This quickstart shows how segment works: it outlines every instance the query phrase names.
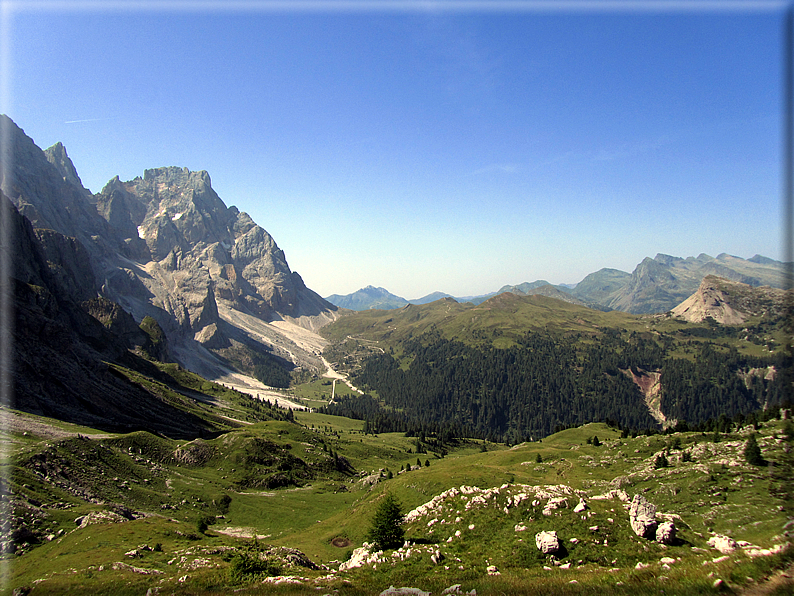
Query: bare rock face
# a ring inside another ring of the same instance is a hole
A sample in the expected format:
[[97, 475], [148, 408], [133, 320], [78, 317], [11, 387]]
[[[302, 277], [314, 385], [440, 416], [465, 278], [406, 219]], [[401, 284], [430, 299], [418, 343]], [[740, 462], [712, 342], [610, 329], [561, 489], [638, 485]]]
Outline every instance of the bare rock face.
[[553, 555], [561, 551], [561, 546], [555, 531], [543, 531], [536, 534], [535, 539], [537, 548], [545, 554]]
[[[299, 275], [290, 270], [283, 252], [268, 233], [235, 207], [227, 207], [212, 188], [209, 175], [206, 171], [193, 172], [186, 168], [168, 167], [146, 170], [143, 176], [125, 183], [115, 177], [96, 197], [98, 211], [139, 257], [148, 255], [145, 274], [135, 273], [151, 297], [139, 295], [139, 299], [158, 306], [173, 316], [181, 328], [196, 333], [207, 326], [218, 323], [218, 303], [266, 319], [284, 315], [297, 318], [335, 311], [334, 307], [306, 287]], [[106, 290], [111, 296], [129, 294], [129, 288], [117, 287], [110, 277]], [[135, 312], [136, 304], [130, 300], [128, 306]]]
[[672, 314], [691, 322], [699, 323], [709, 318], [726, 325], [738, 325], [755, 315], [766, 315], [779, 316], [784, 312], [787, 291], [766, 286], [758, 287], [712, 275], [704, 277], [697, 291], [673, 309]]
[[663, 522], [657, 527], [655, 537], [656, 541], [661, 544], [671, 545], [675, 542], [676, 536], [676, 529], [673, 522]]
[[652, 540], [656, 538], [657, 522], [655, 518], [656, 511], [656, 507], [650, 503], [641, 495], [637, 494], [633, 498], [629, 512], [629, 517], [631, 526], [636, 535]]

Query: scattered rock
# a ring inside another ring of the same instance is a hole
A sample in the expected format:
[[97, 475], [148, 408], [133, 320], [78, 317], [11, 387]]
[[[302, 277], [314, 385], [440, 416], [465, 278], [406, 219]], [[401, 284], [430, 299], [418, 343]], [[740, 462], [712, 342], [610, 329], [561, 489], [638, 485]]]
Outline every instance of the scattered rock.
[[442, 592], [442, 596], [476, 596], [476, 589], [473, 589], [467, 593], [462, 591], [461, 584], [456, 584], [447, 588]]
[[163, 574], [163, 572], [155, 569], [148, 569], [136, 567], [120, 562], [116, 562], [111, 566], [115, 570], [125, 570], [130, 571], [134, 573], [145, 575], [158, 575]]
[[487, 567], [487, 573], [492, 576], [501, 575], [500, 571], [499, 573], [497, 566], [491, 565]]
[[549, 499], [544, 508], [542, 512], [543, 516], [551, 516], [553, 511], [562, 508], [567, 508], [568, 504], [567, 499], [562, 497]]
[[298, 567], [316, 570], [320, 568], [314, 563], [301, 551], [297, 549], [281, 546], [283, 547], [274, 547], [264, 552], [265, 557], [276, 560], [281, 564], [289, 568], [294, 568]]
[[574, 513], [580, 513], [585, 511], [588, 507], [586, 503], [583, 499], [580, 499], [579, 503], [575, 506], [574, 511]]
[[84, 528], [90, 525], [97, 524], [120, 523], [128, 521], [128, 518], [112, 511], [94, 511], [83, 516], [76, 518], [75, 521], [79, 528]]
[[350, 559], [342, 563], [339, 568], [339, 571], [347, 571], [351, 569], [361, 567], [365, 565], [378, 562], [383, 551], [378, 551], [373, 554], [370, 550], [371, 545], [368, 543], [364, 543], [361, 547], [354, 550]]
[[265, 578], [262, 583], [268, 583], [276, 585], [302, 585], [305, 580], [307, 579], [294, 576], [274, 576]]

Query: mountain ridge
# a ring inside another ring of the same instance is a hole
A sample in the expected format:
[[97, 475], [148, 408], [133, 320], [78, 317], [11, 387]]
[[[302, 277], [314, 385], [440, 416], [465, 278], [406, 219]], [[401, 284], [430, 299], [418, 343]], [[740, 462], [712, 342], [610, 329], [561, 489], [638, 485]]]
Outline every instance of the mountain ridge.
[[[713, 275], [754, 286], [767, 285], [781, 289], [787, 285], [788, 267], [785, 263], [757, 254], [748, 260], [721, 252], [716, 258], [703, 253], [696, 257], [679, 257], [658, 253], [654, 258], [646, 257], [637, 265], [632, 273], [610, 268], [603, 268], [586, 276], [576, 284], [551, 284], [544, 280], [502, 286], [499, 290], [481, 295], [457, 297], [441, 292], [435, 292], [422, 299], [408, 300], [390, 293], [384, 288], [379, 289], [392, 297], [392, 302], [366, 300], [363, 290], [347, 295], [335, 294], [327, 297], [328, 301], [341, 307], [362, 310], [370, 308], [399, 308], [407, 303], [424, 304], [445, 296], [451, 297], [461, 303], [468, 302], [479, 304], [498, 294], [506, 292], [522, 295], [544, 292], [550, 296], [553, 288], [558, 292], [557, 297], [569, 296], [578, 303], [602, 310], [616, 310], [637, 314], [666, 313], [694, 293], [705, 276]], [[355, 295], [359, 297], [357, 302], [350, 298]]]

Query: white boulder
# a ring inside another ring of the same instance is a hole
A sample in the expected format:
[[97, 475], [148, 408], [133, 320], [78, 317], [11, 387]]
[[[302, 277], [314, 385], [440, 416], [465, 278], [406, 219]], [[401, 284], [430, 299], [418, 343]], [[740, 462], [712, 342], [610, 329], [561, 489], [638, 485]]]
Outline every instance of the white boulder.
[[730, 553], [737, 549], [738, 545], [735, 540], [727, 536], [721, 535], [715, 535], [708, 540], [708, 544], [715, 549], [724, 554]]
[[542, 531], [536, 534], [535, 539], [537, 548], [545, 554], [549, 554], [553, 555], [561, 551], [561, 546], [555, 531]]

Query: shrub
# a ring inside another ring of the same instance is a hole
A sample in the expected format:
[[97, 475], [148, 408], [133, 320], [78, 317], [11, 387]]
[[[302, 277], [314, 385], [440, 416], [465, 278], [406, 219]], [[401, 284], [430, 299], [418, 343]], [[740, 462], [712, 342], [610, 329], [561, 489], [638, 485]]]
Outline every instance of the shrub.
[[235, 583], [255, 580], [261, 577], [266, 577], [278, 575], [282, 572], [279, 565], [272, 561], [263, 557], [257, 552], [240, 552], [233, 556], [229, 570], [231, 580]]
[[199, 534], [204, 534], [207, 530], [209, 525], [216, 522], [214, 516], [200, 515], [196, 521], [196, 529]]
[[654, 468], [657, 469], [669, 467], [669, 463], [664, 453], [660, 453], [656, 458], [654, 462]]

